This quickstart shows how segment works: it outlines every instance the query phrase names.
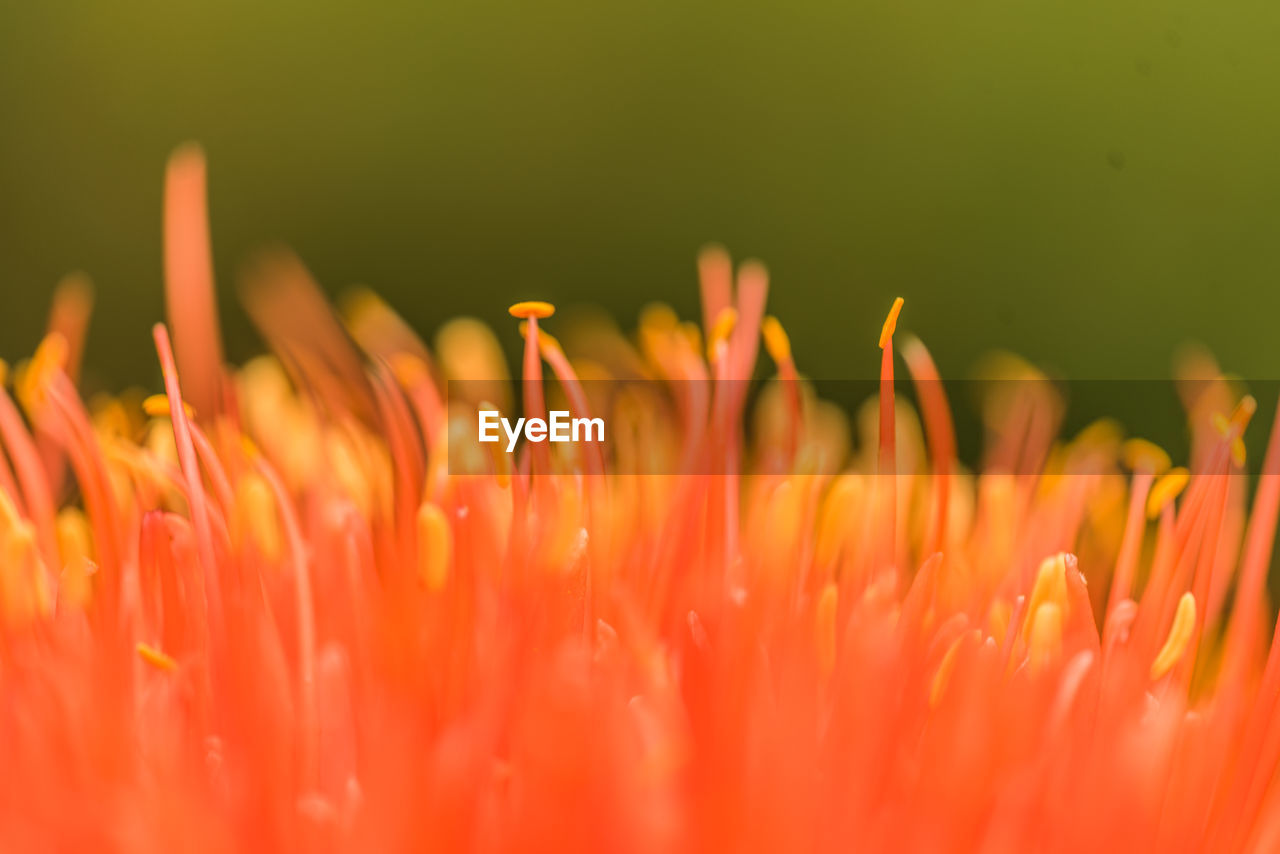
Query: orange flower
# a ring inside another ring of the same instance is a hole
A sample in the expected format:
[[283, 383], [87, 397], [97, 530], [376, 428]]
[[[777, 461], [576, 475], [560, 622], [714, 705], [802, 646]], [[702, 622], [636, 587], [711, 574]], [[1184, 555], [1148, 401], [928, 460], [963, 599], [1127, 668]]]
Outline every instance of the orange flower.
[[[1274, 428], [1255, 495], [1245, 495], [1241, 437], [1257, 406], [1209, 371], [1191, 469], [1173, 468], [1162, 450], [1101, 423], [1068, 441], [1056, 439], [1060, 402], [1046, 381], [1019, 362], [1004, 365], [1022, 393], [989, 403], [989, 465], [974, 475], [958, 464], [951, 412], [929, 352], [914, 338], [902, 348], [922, 418], [893, 394], [899, 299], [880, 330], [880, 397], [851, 456], [851, 422], [800, 377], [781, 321], [765, 315], [768, 274], [712, 248], [701, 255], [702, 324], [684, 323], [663, 306], [646, 310], [634, 341], [598, 324], [562, 344], [542, 327], [560, 322], [546, 302], [516, 304], [526, 343], [519, 385], [525, 417], [544, 417], [553, 398], [576, 416], [605, 415], [608, 445], [525, 444], [515, 456], [475, 440], [477, 409], [510, 410], [513, 391], [493, 333], [471, 320], [447, 324], [432, 351], [376, 296], [357, 294], [339, 320], [297, 259], [277, 252], [256, 265], [245, 288], [247, 307], [274, 352], [235, 370], [222, 364], [206, 216], [204, 156], [188, 146], [170, 160], [165, 208], [167, 325], [154, 330], [165, 393], [82, 400], [75, 389], [90, 299], [82, 280], [58, 289], [50, 334], [0, 397], [0, 834], [4, 851], [1268, 851], [1280, 848], [1280, 664], [1264, 591], [1280, 499], [1280, 429]], [[752, 431], [743, 430], [761, 339], [780, 376], [754, 403]]]

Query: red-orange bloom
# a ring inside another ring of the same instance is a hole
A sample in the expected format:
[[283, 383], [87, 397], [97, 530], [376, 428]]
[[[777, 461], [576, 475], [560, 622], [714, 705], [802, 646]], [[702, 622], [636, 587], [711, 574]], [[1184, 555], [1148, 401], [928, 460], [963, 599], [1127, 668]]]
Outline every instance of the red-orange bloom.
[[[597, 324], [560, 344], [549, 303], [518, 303], [526, 343], [520, 381], [525, 415], [542, 415], [553, 397], [576, 415], [607, 415], [609, 447], [528, 445], [513, 457], [474, 440], [476, 408], [511, 409], [513, 389], [494, 335], [474, 320], [448, 323], [430, 351], [382, 301], [362, 292], [335, 315], [297, 258], [277, 252], [250, 271], [245, 303], [274, 352], [235, 370], [222, 364], [206, 218], [204, 156], [189, 146], [170, 160], [165, 209], [167, 325], [154, 330], [164, 393], [81, 400], [75, 386], [90, 300], [83, 281], [58, 289], [49, 335], [0, 399], [0, 849], [7, 851], [1270, 851], [1280, 849], [1280, 664], [1264, 590], [1280, 500], [1280, 430], [1274, 427], [1255, 495], [1245, 494], [1241, 437], [1257, 406], [1201, 362], [1192, 469], [1174, 469], [1161, 449], [1100, 423], [1069, 440], [1057, 438], [1061, 401], [1028, 366], [1005, 364], [1023, 394], [990, 402], [988, 464], [975, 475], [957, 463], [950, 409], [928, 350], [914, 338], [901, 347], [922, 417], [893, 396], [898, 301], [881, 330], [880, 396], [859, 430], [800, 379], [782, 323], [766, 315], [767, 272], [711, 249], [701, 255], [702, 323], [684, 323], [665, 307], [647, 309], [634, 339]], [[779, 374], [743, 427], [761, 339]], [[647, 378], [650, 382], [606, 398], [585, 380]]]

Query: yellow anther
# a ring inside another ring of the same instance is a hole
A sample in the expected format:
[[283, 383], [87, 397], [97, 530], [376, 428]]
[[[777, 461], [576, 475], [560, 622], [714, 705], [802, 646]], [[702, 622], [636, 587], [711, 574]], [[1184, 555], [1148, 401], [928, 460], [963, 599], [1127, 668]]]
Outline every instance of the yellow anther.
[[719, 350], [726, 345], [736, 326], [738, 315], [736, 310], [732, 307], [725, 307], [718, 315], [713, 325], [707, 346], [707, 359], [713, 362], [717, 360]]
[[270, 562], [278, 561], [283, 550], [283, 540], [278, 519], [274, 495], [267, 481], [260, 475], [251, 472], [243, 477], [237, 485], [234, 498], [238, 534], [242, 537], [247, 535], [266, 559]]
[[356, 325], [362, 320], [371, 315], [383, 312], [388, 308], [385, 302], [370, 288], [363, 286], [356, 286], [343, 295], [338, 304], [343, 315], [351, 325]]
[[437, 592], [443, 589], [448, 579], [452, 548], [452, 534], [445, 516], [439, 505], [424, 503], [419, 509], [417, 516], [418, 554], [418, 566], [419, 576], [429, 591]]
[[1226, 416], [1219, 412], [1213, 412], [1210, 417], [1211, 425], [1221, 438], [1226, 438], [1231, 429], [1231, 425]]
[[838, 591], [834, 582], [828, 582], [824, 587], [818, 601], [815, 622], [815, 636], [820, 671], [824, 677], [829, 677], [834, 669], [837, 648], [836, 623], [838, 600]]
[[1066, 575], [1067, 553], [1059, 553], [1045, 559], [1040, 565], [1029, 601], [1023, 627], [1024, 632], [1033, 631], [1038, 610], [1051, 605], [1059, 609], [1060, 616], [1066, 614], [1068, 598]]
[[18, 511], [16, 506], [6, 491], [0, 490], [0, 533], [6, 532], [21, 525], [24, 521]]
[[815, 559], [819, 566], [828, 565], [837, 558], [852, 532], [857, 527], [854, 523], [864, 511], [867, 498], [867, 488], [861, 477], [855, 473], [838, 476], [823, 502], [818, 525]]
[[691, 350], [695, 353], [702, 352], [702, 332], [700, 327], [696, 323], [690, 322], [683, 322], [679, 326], [677, 331], [685, 338]]
[[532, 318], [544, 319], [552, 316], [556, 310], [552, 304], [542, 301], [522, 301], [509, 306], [509, 313], [514, 317], [525, 319]]
[[143, 642], [139, 642], [136, 646], [137, 653], [145, 662], [162, 671], [172, 672], [178, 669], [178, 662], [163, 652]]
[[899, 297], [894, 300], [882, 328], [879, 339], [879, 347], [882, 349], [886, 347], [895, 332], [897, 320], [904, 303], [903, 298]]
[[1257, 400], [1251, 395], [1246, 394], [1241, 399], [1233, 411], [1230, 420], [1230, 425], [1242, 433], [1257, 410]]
[[335, 431], [328, 435], [325, 442], [326, 458], [329, 469], [345, 496], [349, 498], [364, 518], [369, 519], [377, 508], [378, 488], [378, 472], [369, 465], [371, 461], [353, 435], [346, 435]]
[[4, 386], [7, 382], [9, 374], [9, 366], [7, 362], [0, 358], [0, 387]]
[[[142, 406], [145, 413], [151, 417], [169, 417], [171, 413], [171, 407], [167, 396], [162, 394], [148, 396], [143, 402]], [[195, 417], [195, 410], [183, 400], [182, 407], [185, 415], [190, 419]]]
[[249, 461], [253, 461], [262, 457], [261, 451], [255, 442], [247, 435], [241, 434], [240, 441], [241, 448], [246, 457]]
[[766, 349], [775, 363], [789, 362], [792, 358], [790, 341], [788, 336], [781, 324], [775, 316], [766, 316], [762, 323], [761, 330]]
[[988, 634], [999, 644], [1003, 642], [1009, 628], [1009, 624], [1012, 618], [1012, 609], [1009, 603], [1002, 599], [995, 599], [988, 610], [987, 619]]
[[930, 686], [929, 703], [931, 708], [936, 709], [939, 705], [956, 664], [959, 650], [966, 640], [981, 641], [981, 632], [975, 628], [962, 634], [954, 640], [948, 648], [941, 661]]
[[1151, 666], [1150, 677], [1153, 681], [1161, 678], [1180, 660], [1185, 651], [1194, 630], [1196, 615], [1196, 603], [1192, 593], [1186, 592], [1179, 600], [1167, 640], [1157, 655]]
[[1127, 468], [1133, 471], [1145, 471], [1158, 476], [1163, 474], [1171, 467], [1171, 461], [1167, 453], [1156, 444], [1141, 438], [1133, 438], [1123, 443], [1121, 451], [1123, 461]]
[[1241, 438], [1237, 437], [1232, 440], [1230, 451], [1232, 460], [1237, 467], [1244, 467], [1246, 460], [1246, 450], [1244, 442]]
[[59, 597], [80, 607], [88, 606], [92, 593], [91, 574], [93, 570], [92, 557], [92, 537], [89, 522], [84, 512], [74, 507], [68, 507], [59, 511], [56, 521], [56, 537], [62, 565], [59, 584]]
[[663, 303], [653, 303], [646, 306], [641, 312], [639, 318], [639, 324], [642, 328], [665, 333], [675, 331], [679, 324], [678, 316], [671, 307]]
[[1153, 486], [1149, 495], [1147, 503], [1147, 512], [1148, 518], [1153, 519], [1159, 517], [1164, 507], [1174, 500], [1185, 488], [1189, 481], [1189, 471], [1182, 467], [1175, 467], [1162, 476]]
[[408, 389], [430, 380], [430, 372], [425, 362], [418, 356], [405, 352], [398, 352], [389, 357], [388, 363], [395, 378], [402, 388]]
[[1037, 610], [1029, 638], [1029, 662], [1032, 670], [1038, 670], [1053, 662], [1060, 653], [1064, 616], [1063, 609], [1054, 603], [1046, 603]]
[[20, 369], [15, 379], [16, 391], [19, 399], [25, 407], [30, 408], [43, 403], [45, 390], [52, 374], [64, 368], [66, 363], [68, 347], [66, 340], [59, 333], [50, 333], [41, 342], [29, 362]]
[[1074, 445], [1082, 447], [1113, 447], [1121, 444], [1122, 434], [1122, 429], [1118, 422], [1110, 418], [1099, 418], [1092, 422], [1079, 432], [1073, 441]]

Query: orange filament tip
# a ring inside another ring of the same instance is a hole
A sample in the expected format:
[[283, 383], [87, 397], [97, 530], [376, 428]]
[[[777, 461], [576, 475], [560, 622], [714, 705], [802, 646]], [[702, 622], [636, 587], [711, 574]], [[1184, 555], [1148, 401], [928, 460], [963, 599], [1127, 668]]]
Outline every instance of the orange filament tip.
[[522, 301], [510, 306], [509, 312], [513, 317], [525, 319], [532, 318], [543, 319], [551, 317], [555, 311], [554, 306], [548, 302], [540, 301]]
[[1160, 515], [1163, 509], [1183, 491], [1189, 482], [1189, 471], [1179, 466], [1170, 470], [1155, 483], [1149, 495], [1147, 505], [1147, 514], [1149, 518], [1154, 519]]
[[[143, 402], [142, 406], [145, 413], [151, 417], [168, 417], [172, 414], [170, 404], [166, 395], [158, 394], [147, 397]], [[190, 419], [195, 418], [195, 410], [189, 404], [184, 401], [182, 407], [185, 415]]]
[[178, 670], [178, 664], [175, 659], [161, 651], [145, 643], [139, 642], [136, 647], [138, 655], [147, 663], [159, 670], [171, 672]]
[[791, 344], [788, 336], [778, 319], [773, 316], [766, 316], [762, 323], [761, 330], [766, 348], [775, 363], [782, 363], [791, 361]]
[[714, 323], [708, 343], [708, 361], [715, 361], [719, 350], [726, 345], [736, 325], [738, 317], [737, 312], [733, 307], [727, 307], [721, 310]]
[[879, 339], [879, 347], [882, 349], [886, 347], [890, 341], [896, 329], [896, 324], [901, 310], [904, 304], [903, 298], [899, 297], [894, 300], [882, 328]]
[[1188, 592], [1183, 594], [1178, 603], [1168, 637], [1152, 664], [1149, 677], [1154, 681], [1164, 676], [1183, 656], [1193, 632], [1196, 618], [1196, 603], [1192, 593]]
[[1127, 468], [1133, 471], [1143, 471], [1156, 475], [1164, 474], [1171, 467], [1171, 461], [1167, 453], [1156, 444], [1141, 438], [1135, 438], [1126, 441], [1121, 448], [1122, 459]]

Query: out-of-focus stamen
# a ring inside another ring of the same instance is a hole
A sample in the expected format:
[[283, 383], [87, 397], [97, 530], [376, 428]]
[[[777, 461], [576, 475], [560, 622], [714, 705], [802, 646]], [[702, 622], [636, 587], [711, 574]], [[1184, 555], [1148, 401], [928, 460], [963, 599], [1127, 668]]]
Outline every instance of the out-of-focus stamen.
[[1187, 647], [1195, 627], [1196, 613], [1196, 602], [1192, 593], [1188, 592], [1181, 595], [1167, 639], [1150, 667], [1150, 677], [1152, 681], [1160, 679], [1180, 660]]

